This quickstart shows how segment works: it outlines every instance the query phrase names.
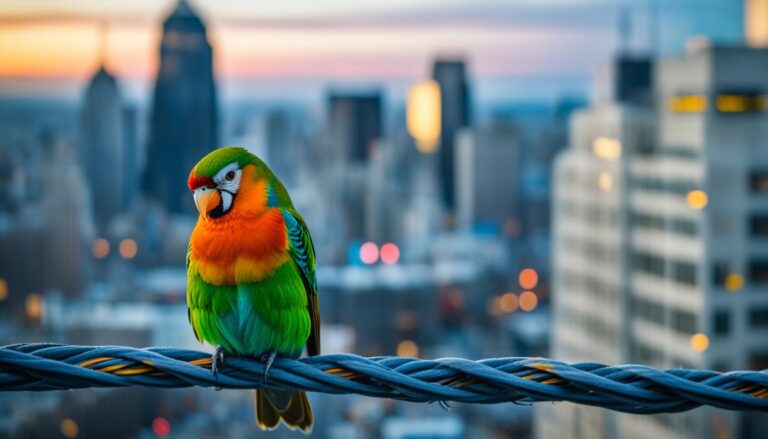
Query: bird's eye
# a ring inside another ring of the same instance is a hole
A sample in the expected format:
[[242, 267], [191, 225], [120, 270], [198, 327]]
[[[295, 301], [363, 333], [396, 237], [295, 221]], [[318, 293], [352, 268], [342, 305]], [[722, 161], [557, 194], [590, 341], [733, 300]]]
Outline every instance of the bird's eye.
[[225, 175], [226, 180], [231, 181], [232, 181], [235, 179], [235, 175], [236, 175], [234, 171], [230, 171]]

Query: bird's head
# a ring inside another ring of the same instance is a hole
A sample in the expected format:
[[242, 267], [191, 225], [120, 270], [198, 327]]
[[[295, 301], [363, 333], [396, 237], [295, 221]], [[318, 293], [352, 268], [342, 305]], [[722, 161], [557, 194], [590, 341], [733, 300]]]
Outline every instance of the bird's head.
[[[189, 177], [188, 185], [193, 194], [195, 204], [203, 220], [214, 220], [222, 218], [236, 210], [235, 205], [241, 201], [248, 206], [241, 209], [251, 211], [263, 209], [267, 204], [271, 186], [270, 181], [275, 177], [264, 163], [254, 155], [242, 148], [234, 147], [225, 147], [211, 152], [198, 162], [192, 170]], [[254, 190], [260, 185], [264, 190]]]

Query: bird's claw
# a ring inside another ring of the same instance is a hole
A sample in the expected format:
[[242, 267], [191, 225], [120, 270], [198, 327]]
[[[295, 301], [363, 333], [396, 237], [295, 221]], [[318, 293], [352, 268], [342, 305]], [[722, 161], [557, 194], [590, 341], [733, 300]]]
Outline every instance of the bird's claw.
[[261, 356], [261, 361], [266, 363], [264, 368], [263, 379], [265, 384], [269, 384], [269, 373], [272, 366], [277, 355], [277, 351], [271, 351], [266, 353]]
[[214, 376], [217, 376], [219, 367], [224, 365], [224, 351], [222, 346], [217, 346], [212, 358], [211, 370]]

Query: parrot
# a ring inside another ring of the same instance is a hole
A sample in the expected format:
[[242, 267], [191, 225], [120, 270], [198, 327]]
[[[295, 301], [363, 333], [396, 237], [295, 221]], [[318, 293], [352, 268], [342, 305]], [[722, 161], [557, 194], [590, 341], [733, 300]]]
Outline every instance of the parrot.
[[[260, 158], [241, 147], [224, 147], [208, 153], [191, 170], [188, 181], [199, 216], [190, 237], [186, 258], [188, 319], [198, 340], [216, 346], [212, 367], [214, 374], [226, 355], [258, 357], [265, 362], [264, 379], [268, 383], [269, 370], [277, 355], [299, 359], [306, 347], [307, 356], [320, 354], [320, 321], [315, 270], [315, 249], [305, 221], [295, 208], [285, 186]], [[254, 398], [257, 423], [262, 430], [275, 429], [281, 421], [290, 429], [310, 433], [314, 420], [312, 410], [305, 392], [279, 389], [256, 389]]]

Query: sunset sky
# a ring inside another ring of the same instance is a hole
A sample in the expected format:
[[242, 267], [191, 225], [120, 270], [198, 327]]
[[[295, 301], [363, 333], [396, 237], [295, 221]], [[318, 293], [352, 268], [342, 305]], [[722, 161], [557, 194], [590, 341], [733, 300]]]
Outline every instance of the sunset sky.
[[[359, 1], [271, 0], [190, 0], [208, 24], [209, 36], [214, 46], [217, 72], [225, 98], [234, 96], [295, 97], [320, 90], [328, 83], [381, 84], [397, 91], [429, 73], [429, 62], [438, 53], [462, 53], [470, 62], [470, 70], [482, 96], [524, 99], [549, 98], [566, 92], [586, 92], [594, 73], [609, 60], [617, 45], [618, 0], [392, 0], [377, 2]], [[4, 0], [0, 5], [0, 91], [1, 95], [77, 97], [84, 81], [98, 65], [101, 21], [110, 23], [106, 43], [106, 65], [119, 76], [127, 95], [142, 100], [156, 70], [160, 24], [177, 0], [102, 1]], [[659, 46], [664, 54], [679, 52], [687, 34], [707, 34], [722, 41], [739, 41], [743, 11], [740, 0], [667, 0], [659, 2]], [[647, 48], [648, 11], [647, 0], [624, 0], [633, 6], [633, 48]]]

